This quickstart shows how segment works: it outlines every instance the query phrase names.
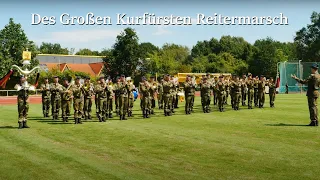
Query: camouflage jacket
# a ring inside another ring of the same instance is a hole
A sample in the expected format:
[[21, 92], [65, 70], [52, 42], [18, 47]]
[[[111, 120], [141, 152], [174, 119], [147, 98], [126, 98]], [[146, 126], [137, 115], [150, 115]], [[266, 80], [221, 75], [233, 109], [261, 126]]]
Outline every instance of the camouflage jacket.
[[220, 95], [222, 95], [226, 94], [226, 83], [222, 82], [218, 82], [217, 84], [216, 82], [216, 88], [215, 88], [217, 93]]
[[230, 86], [232, 92], [235, 93], [240, 93], [241, 91], [241, 86], [242, 86], [241, 82], [238, 81], [238, 82], [233, 81]]
[[83, 86], [80, 84], [76, 85], [78, 84], [74, 84], [70, 89], [71, 89], [74, 99], [83, 99], [84, 95], [84, 93]]
[[183, 85], [185, 94], [186, 96], [188, 95], [191, 96], [189, 95], [194, 95], [195, 93], [195, 84], [193, 84], [190, 80], [189, 82], [185, 82]]
[[51, 99], [58, 100], [62, 99], [61, 98], [61, 94], [63, 91], [63, 86], [61, 84], [57, 83], [53, 83], [50, 85]]
[[85, 83], [83, 86], [84, 93], [84, 97], [86, 98], [90, 98], [88, 99], [92, 98], [92, 97], [94, 93], [94, 87], [92, 83]]
[[42, 95], [42, 98], [47, 99], [49, 99], [51, 97], [50, 88], [50, 84], [48, 83], [46, 84], [42, 84], [40, 87], [40, 91]]
[[139, 85], [139, 92], [142, 98], [150, 97], [151, 96], [150, 91], [151, 85], [147, 82], [140, 82]]
[[163, 93], [166, 94], [171, 94], [172, 92], [172, 88], [173, 90], [174, 84], [170, 81], [164, 81], [162, 85], [163, 85]]
[[66, 101], [70, 101], [71, 100], [72, 92], [71, 90], [67, 91], [66, 91], [69, 85], [62, 85], [61, 100]]
[[211, 96], [211, 93], [212, 85], [208, 82], [204, 83], [202, 83], [201, 88], [201, 95], [204, 96]]
[[106, 84], [97, 84], [95, 88], [96, 95], [97, 95], [99, 99], [104, 99], [108, 97], [108, 88]]
[[265, 92], [265, 90], [266, 82], [264, 81], [259, 81], [258, 84], [258, 92]]
[[122, 83], [118, 84], [119, 95], [123, 97], [128, 97], [129, 89], [129, 84], [126, 82], [120, 82]]
[[308, 78], [304, 80], [299, 79], [295, 79], [300, 83], [303, 84], [307, 84], [308, 86], [307, 94], [305, 94], [309, 97], [319, 97], [320, 80], [320, 74], [318, 73], [314, 74], [311, 74]]

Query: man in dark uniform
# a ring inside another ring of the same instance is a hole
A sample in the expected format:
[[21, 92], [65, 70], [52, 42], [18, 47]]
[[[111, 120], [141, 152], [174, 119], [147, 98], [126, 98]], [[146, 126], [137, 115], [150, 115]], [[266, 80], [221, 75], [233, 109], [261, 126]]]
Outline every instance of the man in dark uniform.
[[258, 107], [258, 101], [259, 103], [258, 98], [259, 100], [258, 95], [258, 90], [259, 78], [257, 75], [256, 78], [254, 80], [254, 106], [257, 107]]
[[258, 83], [258, 102], [259, 108], [263, 108], [264, 107], [265, 99], [265, 87], [266, 85], [265, 78], [262, 74], [260, 77], [260, 81]]
[[252, 76], [249, 72], [248, 77], [248, 78], [246, 82], [248, 90], [247, 92], [248, 96], [248, 109], [253, 109], [252, 106], [253, 101], [254, 97], [254, 89], [255, 83], [253, 78], [252, 80]]
[[273, 80], [272, 76], [267, 84], [269, 88], [269, 93], [270, 107], [273, 108], [274, 108], [274, 104], [276, 93], [276, 84], [274, 82], [274, 78]]
[[170, 75], [166, 74], [168, 75], [165, 75], [163, 83], [162, 82], [163, 88], [163, 92], [164, 108], [164, 112], [165, 116], [172, 116], [172, 89], [174, 86], [173, 82], [170, 79]]
[[82, 124], [82, 123], [81, 119], [83, 114], [84, 96], [84, 91], [83, 86], [80, 82], [80, 77], [76, 77], [75, 83], [76, 84], [72, 85], [71, 89], [73, 96], [74, 99], [73, 100], [74, 116], [75, 124]]
[[207, 81], [207, 77], [206, 76], [203, 80], [201, 87], [202, 100], [202, 104], [203, 112], [205, 113], [209, 113], [210, 111], [210, 101], [212, 85]]
[[121, 75], [120, 82], [118, 86], [119, 94], [120, 92], [119, 99], [119, 110], [120, 120], [127, 120], [127, 118], [126, 117], [129, 103], [128, 99], [129, 89], [129, 83], [127, 83], [125, 76], [126, 75]]
[[185, 113], [187, 114], [191, 114], [192, 110], [192, 103], [194, 98], [195, 92], [195, 84], [192, 82], [191, 77], [192, 76], [188, 75], [187, 74], [186, 81], [183, 85], [184, 85], [185, 99], [186, 103], [185, 104]]
[[92, 119], [91, 115], [92, 107], [92, 96], [94, 93], [94, 89], [93, 85], [90, 81], [90, 77], [86, 77], [85, 80], [85, 82], [83, 86], [84, 92], [84, 106], [83, 113], [84, 111], [85, 120], [90, 119]]
[[307, 84], [308, 86], [307, 94], [306, 95], [308, 98], [308, 102], [310, 117], [311, 122], [310, 122], [309, 126], [318, 126], [318, 115], [317, 100], [319, 96], [320, 78], [320, 76], [318, 72], [318, 66], [317, 64], [313, 64], [311, 67], [311, 74], [307, 79], [303, 80], [298, 78], [294, 75], [291, 75], [291, 77], [297, 81], [302, 84]]
[[216, 84], [216, 89], [218, 100], [219, 111], [222, 112], [224, 112], [224, 108], [226, 95], [226, 82], [224, 81], [224, 77], [222, 74], [220, 77], [219, 75], [219, 80]]
[[61, 93], [61, 104], [62, 116], [63, 122], [68, 122], [68, 119], [70, 115], [71, 104], [71, 100], [72, 92], [68, 89], [70, 85], [67, 78], [65, 78], [62, 87], [63, 91]]
[[58, 120], [59, 112], [59, 111], [61, 107], [61, 94], [63, 91], [62, 85], [60, 83], [59, 85], [59, 80], [58, 76], [54, 76], [53, 78], [54, 78], [53, 82], [50, 87], [51, 95], [52, 114], [53, 120]]

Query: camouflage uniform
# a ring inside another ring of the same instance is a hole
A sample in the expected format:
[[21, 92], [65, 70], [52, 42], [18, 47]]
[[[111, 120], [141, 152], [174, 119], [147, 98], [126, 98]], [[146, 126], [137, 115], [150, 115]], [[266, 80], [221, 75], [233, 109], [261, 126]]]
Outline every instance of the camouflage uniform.
[[222, 112], [224, 111], [224, 108], [226, 96], [226, 83], [222, 81], [216, 83], [216, 87], [215, 87], [216, 89], [218, 101], [219, 111]]
[[171, 100], [172, 100], [171, 105], [171, 111], [172, 113], [176, 112], [174, 111], [176, 104], [177, 90], [177, 89], [176, 85], [173, 85], [171, 89], [172, 89], [171, 92], [171, 97], [172, 95]]
[[70, 115], [71, 102], [71, 98], [72, 94], [70, 90], [67, 90], [67, 89], [69, 85], [64, 85], [63, 87], [62, 85], [61, 100], [61, 106], [62, 114], [62, 118], [64, 122], [68, 122], [68, 119]]
[[208, 82], [203, 82], [201, 86], [202, 102], [202, 106], [204, 114], [205, 113], [209, 113], [210, 111], [210, 107], [211, 93], [212, 85]]
[[92, 119], [91, 115], [92, 107], [92, 97], [94, 93], [94, 91], [93, 84], [91, 83], [85, 83], [83, 87], [84, 91], [84, 110], [83, 108], [85, 119]]
[[162, 85], [163, 85], [163, 92], [164, 108], [164, 112], [165, 116], [171, 116], [172, 114], [172, 90], [174, 86], [174, 85], [170, 80], [168, 81], [164, 81]]
[[[21, 83], [20, 83], [15, 86], [15, 89], [19, 90], [18, 91], [17, 101], [18, 103], [18, 117], [19, 129], [25, 128], [29, 128], [29, 126], [27, 126], [27, 122], [29, 107], [29, 89], [24, 87], [25, 86]], [[17, 87], [21, 87], [20, 89]]]
[[149, 92], [150, 90], [151, 105], [151, 112], [149, 113], [154, 114], [154, 110], [156, 102], [155, 104], [155, 94], [157, 91], [158, 86], [157, 82], [153, 81], [155, 82], [150, 82], [149, 85], [150, 83], [150, 88]]
[[226, 91], [225, 104], [226, 106], [228, 103], [228, 99], [230, 92], [230, 82], [228, 81], [226, 81], [225, 85]]
[[235, 81], [231, 83], [232, 92], [233, 108], [235, 110], [239, 110], [239, 106], [241, 98], [241, 84], [242, 86], [241, 82], [237, 81]]
[[109, 118], [113, 118], [113, 96], [114, 98], [113, 91], [113, 86], [110, 84], [109, 83], [107, 95], [108, 100], [107, 105], [108, 105], [107, 108], [107, 113], [109, 114]]
[[265, 88], [266, 84], [264, 80], [260, 81], [259, 80], [258, 87], [258, 102], [259, 108], [263, 108], [265, 101]]
[[49, 117], [50, 105], [51, 102], [50, 101], [51, 96], [50, 89], [50, 84], [48, 83], [46, 83], [41, 85], [40, 89], [42, 96], [42, 108], [44, 117]]
[[99, 98], [98, 103], [98, 112], [97, 116], [100, 122], [105, 122], [108, 117], [106, 116], [107, 112], [108, 98], [108, 88], [105, 83], [101, 83], [97, 85], [95, 89], [96, 93], [97, 94]]
[[120, 99], [120, 89], [119, 91], [120, 86], [120, 82], [116, 83], [114, 86], [115, 100], [115, 106], [116, 114], [119, 115], [119, 105], [120, 101], [119, 103]]
[[129, 92], [128, 97], [128, 117], [131, 117], [132, 115], [132, 109], [134, 105], [134, 95], [133, 91], [134, 89], [134, 85], [132, 83], [128, 83], [128, 94]]
[[259, 98], [258, 93], [258, 87], [259, 81], [256, 79], [252, 81], [254, 81], [254, 103], [255, 107], [258, 107]]
[[52, 116], [54, 120], [57, 120], [59, 115], [59, 112], [61, 104], [61, 93], [63, 92], [62, 85], [58, 83], [52, 83], [50, 87], [51, 97], [52, 112]]
[[119, 110], [120, 120], [127, 120], [126, 116], [128, 109], [128, 98], [129, 88], [129, 84], [125, 82], [121, 82], [118, 86], [119, 94], [120, 92], [119, 99]]
[[81, 120], [83, 113], [84, 100], [84, 96], [83, 91], [84, 93], [83, 86], [80, 84], [74, 84], [71, 88], [73, 95], [73, 102], [74, 114], [75, 124], [82, 124]]
[[158, 105], [159, 109], [163, 109], [163, 88], [162, 83], [158, 83], [158, 85], [157, 90], [158, 88], [157, 95]]
[[246, 104], [247, 90], [247, 86], [246, 81], [244, 78], [243, 81], [241, 83], [241, 94], [242, 106], [245, 106]]
[[184, 86], [185, 98], [186, 101], [185, 106], [185, 113], [187, 114], [191, 114], [192, 108], [192, 103], [194, 99], [195, 91], [195, 84], [192, 83], [192, 81], [188, 81], [190, 82], [185, 82], [183, 86]]
[[246, 82], [248, 89], [248, 94], [247, 92], [248, 96], [248, 109], [252, 109], [252, 105], [254, 97], [254, 92], [255, 92], [254, 88], [255, 84], [254, 80], [250, 79]]
[[272, 107], [274, 107], [274, 103], [276, 94], [276, 84], [273, 82], [268, 82], [269, 92], [270, 107], [274, 108]]
[[151, 85], [146, 81], [139, 83], [139, 89], [141, 101], [141, 108], [143, 113], [143, 117], [145, 118], [149, 118], [149, 116], [151, 113], [151, 107], [152, 109], [151, 102], [151, 95], [150, 91]]
[[213, 99], [214, 105], [217, 105], [218, 101], [218, 92], [216, 86], [216, 85], [218, 82], [218, 81], [216, 78], [213, 83]]

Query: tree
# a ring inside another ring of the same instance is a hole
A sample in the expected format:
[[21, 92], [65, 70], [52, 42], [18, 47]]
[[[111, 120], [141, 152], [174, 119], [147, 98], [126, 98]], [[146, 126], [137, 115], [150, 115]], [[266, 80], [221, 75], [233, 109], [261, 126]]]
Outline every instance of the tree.
[[113, 76], [114, 77], [119, 74], [123, 74], [127, 76], [134, 76], [139, 60], [139, 48], [138, 37], [135, 31], [131, 28], [127, 28], [117, 36], [116, 42], [113, 47], [112, 54], [112, 58], [111, 56], [103, 58], [104, 62], [106, 62], [109, 69], [109, 75]]
[[6, 74], [13, 64], [20, 66], [22, 65], [22, 53], [28, 48], [29, 52], [30, 50], [32, 54], [31, 66], [36, 66], [39, 62], [35, 58], [38, 52], [36, 47], [33, 41], [29, 41], [21, 26], [21, 24], [17, 23], [14, 22], [13, 18], [9, 18], [9, 22], [0, 32], [0, 43], [1, 41], [0, 50], [0, 58], [1, 62], [0, 71], [0, 75], [1, 77]]
[[143, 42], [145, 43], [141, 43], [139, 46], [140, 54], [140, 58], [143, 59], [149, 58], [149, 54], [151, 54], [155, 52], [159, 52], [160, 48], [159, 50], [159, 47], [156, 46], [149, 42]]
[[42, 54], [61, 54], [68, 55], [69, 53], [69, 52], [68, 48], [62, 48], [60, 44], [58, 43], [53, 44], [51, 43], [46, 43], [44, 42], [40, 45], [39, 50]]
[[304, 61], [314, 61], [319, 62], [320, 60], [320, 48], [319, 50], [320, 44], [320, 13], [314, 12], [313, 12], [310, 19], [311, 19], [311, 24], [308, 24], [307, 27], [304, 27], [296, 33], [296, 35], [294, 39], [295, 44], [296, 42], [297, 54], [298, 58]]
[[93, 51], [87, 48], [83, 48], [85, 49], [81, 49], [74, 55], [80, 55], [95, 56], [100, 56], [100, 55], [99, 51]]

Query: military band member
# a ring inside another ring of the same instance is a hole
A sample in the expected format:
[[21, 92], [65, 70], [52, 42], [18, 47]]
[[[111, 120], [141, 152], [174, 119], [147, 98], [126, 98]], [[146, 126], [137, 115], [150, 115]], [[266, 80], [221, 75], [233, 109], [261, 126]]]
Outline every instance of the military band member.
[[120, 82], [118, 85], [118, 89], [120, 94], [119, 97], [119, 110], [120, 120], [127, 120], [126, 115], [127, 115], [128, 107], [128, 101], [129, 85], [126, 81], [125, 76], [123, 75], [121, 75]]
[[126, 78], [128, 85], [128, 110], [127, 114], [128, 112], [128, 117], [131, 117], [132, 115], [132, 109], [134, 105], [134, 94], [133, 92], [135, 87], [132, 81], [131, 77], [127, 77], [127, 80]]
[[155, 100], [155, 94], [157, 93], [158, 89], [158, 84], [155, 80], [155, 78], [156, 77], [152, 76], [151, 75], [149, 83], [150, 85], [150, 94], [151, 98], [150, 96], [151, 100], [151, 112], [149, 113], [154, 114], [154, 109], [156, 105]]
[[269, 93], [270, 107], [273, 108], [274, 108], [274, 104], [276, 93], [276, 84], [274, 83], [274, 79], [271, 77], [268, 83], [267, 82], [269, 89]]
[[245, 106], [246, 104], [247, 90], [247, 85], [246, 83], [247, 79], [246, 75], [243, 75], [243, 76], [241, 80], [241, 96], [242, 106]]
[[229, 91], [231, 101], [231, 105], [234, 110], [235, 108], [235, 87], [233, 85], [234, 81], [235, 83], [236, 75], [232, 75], [232, 79], [229, 83], [229, 85], [230, 93]]
[[222, 74], [220, 77], [219, 75], [219, 80], [216, 84], [216, 89], [218, 101], [219, 110], [220, 112], [224, 112], [224, 108], [226, 96], [226, 82], [224, 81], [224, 77]]
[[248, 92], [248, 109], [253, 109], [252, 106], [253, 101], [254, 97], [255, 89], [254, 91], [255, 82], [253, 78], [252, 80], [252, 76], [249, 72], [248, 77], [248, 79], [246, 83], [247, 84]]
[[265, 88], [266, 84], [264, 76], [263, 75], [260, 77], [260, 81], [258, 83], [258, 102], [259, 108], [263, 108], [265, 101]]
[[18, 108], [18, 119], [19, 129], [25, 128], [29, 128], [28, 124], [27, 126], [27, 122], [29, 107], [29, 92], [31, 91], [35, 91], [35, 87], [28, 84], [28, 83], [25, 77], [23, 76], [20, 77], [20, 82], [17, 84], [16, 84], [14, 88], [17, 90], [18, 94], [17, 98]]
[[60, 107], [61, 105], [61, 94], [63, 91], [62, 86], [63, 85], [59, 84], [59, 80], [58, 76], [54, 76], [53, 82], [50, 87], [51, 96], [52, 114], [53, 120], [58, 120]]
[[171, 91], [172, 101], [171, 105], [172, 105], [171, 109], [172, 113], [175, 113], [174, 108], [175, 110], [176, 105], [177, 91], [177, 85], [175, 81], [174, 83], [174, 76], [171, 76], [171, 79], [170, 79], [173, 83], [172, 89]]
[[119, 109], [120, 93], [120, 89], [119, 91], [120, 83], [120, 79], [118, 76], [116, 79], [116, 82], [113, 87], [114, 87], [115, 99], [115, 110], [117, 115], [119, 115]]
[[217, 77], [215, 77], [213, 83], [214, 83], [213, 94], [213, 99], [214, 105], [217, 105], [218, 101], [218, 97], [217, 92], [216, 85], [219, 81], [219, 78]]
[[68, 122], [68, 117], [69, 119], [70, 113], [71, 103], [72, 93], [69, 86], [71, 86], [70, 85], [67, 78], [65, 78], [62, 86], [61, 99], [61, 104], [62, 116], [63, 122]]
[[187, 114], [191, 114], [192, 110], [192, 105], [195, 93], [195, 85], [193, 81], [192, 83], [191, 77], [189, 74], [186, 78], [186, 82], [183, 84], [184, 88], [185, 96], [186, 103], [185, 104], [185, 113]]
[[100, 84], [97, 84], [95, 88], [95, 91], [99, 98], [98, 105], [98, 112], [97, 116], [99, 120], [99, 122], [106, 122], [106, 121], [108, 117], [105, 115], [107, 115], [108, 97], [107, 85], [104, 77], [100, 77], [99, 80], [100, 80]]
[[151, 113], [151, 107], [152, 109], [151, 103], [152, 101], [151, 92], [150, 90], [152, 85], [149, 83], [145, 77], [142, 77], [142, 81], [139, 84], [139, 90], [141, 101], [141, 106], [144, 118], [149, 118]]
[[[94, 92], [95, 98], [94, 96], [96, 111], [96, 115], [98, 118], [99, 112], [99, 99], [98, 95], [94, 90]], [[96, 86], [100, 84], [101, 82], [100, 83], [100, 78], [99, 78], [96, 83], [94, 87], [95, 90]]]
[[90, 119], [92, 119], [91, 115], [92, 107], [92, 97], [94, 93], [94, 87], [92, 83], [90, 81], [90, 77], [86, 77], [85, 80], [83, 87], [84, 93], [84, 107], [83, 112], [84, 110], [84, 116], [85, 120]]
[[311, 67], [311, 74], [307, 79], [303, 80], [296, 77], [295, 75], [291, 75], [291, 77], [301, 84], [306, 84], [308, 85], [308, 89], [306, 95], [308, 99], [308, 103], [309, 109], [310, 118], [311, 122], [310, 122], [309, 126], [318, 126], [318, 114], [317, 101], [319, 96], [320, 80], [320, 75], [318, 72], [318, 68], [319, 68], [317, 64], [313, 64]]
[[232, 93], [233, 103], [233, 109], [235, 110], [239, 110], [239, 107], [241, 99], [241, 87], [242, 83], [240, 81], [238, 75], [237, 77], [236, 75], [234, 80], [231, 84], [231, 88], [233, 89]]
[[73, 100], [74, 116], [75, 124], [82, 124], [82, 123], [81, 119], [83, 114], [84, 98], [84, 91], [83, 86], [80, 82], [80, 77], [76, 77], [75, 83], [76, 84], [72, 85], [71, 89], [73, 96]]
[[165, 75], [163, 83], [163, 91], [164, 107], [164, 112], [165, 116], [172, 116], [172, 90], [174, 85], [172, 81], [170, 79], [170, 75], [166, 74], [168, 75]]
[[51, 96], [50, 89], [50, 84], [48, 78], [43, 79], [45, 80], [44, 85], [43, 83], [40, 87], [40, 91], [42, 95], [42, 108], [44, 117], [49, 117], [50, 103], [51, 103], [50, 100]]
[[201, 104], [203, 104], [203, 102], [202, 102], [204, 98], [203, 98], [202, 94], [201, 89], [204, 79], [205, 77], [206, 79], [206, 75], [202, 75], [202, 77], [199, 84], [200, 90]]
[[202, 100], [202, 104], [203, 112], [205, 113], [209, 113], [210, 111], [210, 106], [211, 88], [212, 88], [211, 84], [207, 81], [207, 77], [206, 76], [203, 80], [201, 87]]
[[107, 94], [108, 101], [107, 104], [107, 112], [109, 116], [109, 118], [113, 118], [113, 103], [114, 93], [112, 84], [112, 80], [110, 79], [109, 78], [108, 85], [108, 89], [109, 87]]
[[259, 99], [258, 92], [259, 78], [257, 75], [256, 78], [254, 80], [254, 103], [255, 107], [259, 107]]
[[225, 84], [226, 92], [225, 105], [228, 105], [228, 100], [230, 93], [230, 89], [231, 77], [229, 76], [226, 80]]
[[158, 89], [157, 94], [158, 105], [159, 109], [163, 109], [163, 89], [162, 82], [163, 84], [163, 80], [162, 78], [158, 84], [157, 91]]

